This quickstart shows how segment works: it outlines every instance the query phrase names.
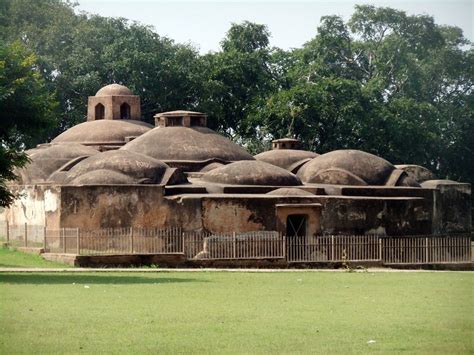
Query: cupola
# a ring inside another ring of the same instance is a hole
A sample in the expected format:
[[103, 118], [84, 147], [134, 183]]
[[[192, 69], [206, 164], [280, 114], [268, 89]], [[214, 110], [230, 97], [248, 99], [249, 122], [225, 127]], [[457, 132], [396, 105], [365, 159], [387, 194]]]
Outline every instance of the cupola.
[[185, 127], [207, 127], [207, 115], [203, 113], [197, 112], [179, 110], [177, 111], [173, 111], [161, 113], [155, 115], [155, 126], [164, 127], [180, 126]]
[[95, 96], [90, 96], [88, 99], [88, 112], [87, 121], [106, 120], [140, 120], [141, 115], [140, 102], [140, 97], [134, 94], [125, 86], [117, 84], [111, 84], [100, 89]]
[[290, 138], [284, 138], [280, 139], [277, 139], [272, 141], [272, 149], [299, 149], [300, 142], [298, 139]]

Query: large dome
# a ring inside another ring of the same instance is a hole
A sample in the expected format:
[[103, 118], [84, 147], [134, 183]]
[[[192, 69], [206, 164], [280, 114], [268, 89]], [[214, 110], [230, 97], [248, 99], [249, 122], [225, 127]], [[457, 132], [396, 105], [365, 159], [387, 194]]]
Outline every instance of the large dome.
[[146, 133], [122, 147], [121, 149], [144, 154], [159, 160], [170, 161], [204, 161], [212, 159], [219, 159], [228, 162], [243, 160], [255, 160], [252, 156], [241, 147], [224, 137], [209, 128], [197, 126], [193, 127], [173, 126], [169, 127], [158, 127]]
[[129, 96], [133, 95], [132, 91], [126, 87], [122, 85], [116, 84], [112, 84], [105, 86], [98, 90], [95, 96]]
[[278, 166], [285, 169], [293, 172], [297, 171], [300, 166], [309, 160], [314, 158], [318, 156], [318, 154], [308, 151], [292, 149], [275, 149], [273, 150], [267, 151], [254, 156], [255, 159]]
[[16, 171], [19, 177], [19, 182], [22, 184], [33, 184], [50, 180], [48, 179], [50, 175], [64, 165], [80, 157], [87, 157], [100, 153], [95, 149], [74, 143], [69, 144], [57, 145], [44, 145], [37, 148], [26, 151], [31, 161], [23, 168]]
[[365, 152], [357, 150], [337, 150], [318, 156], [302, 166], [298, 173], [301, 180], [306, 183], [315, 183], [345, 185], [377, 185], [400, 186], [415, 186], [419, 187], [419, 184], [402, 170], [397, 169], [390, 163], [384, 159], [375, 155]]
[[137, 137], [151, 130], [152, 126], [144, 122], [133, 120], [98, 120], [96, 121], [88, 121], [74, 126], [62, 133], [52, 140], [52, 143], [69, 143], [73, 142], [85, 145], [108, 145], [119, 146], [124, 145], [126, 141], [126, 137]]
[[150, 157], [136, 153], [118, 150], [100, 153], [83, 160], [69, 170], [65, 175], [64, 182], [68, 184], [128, 184], [132, 183], [137, 184], [157, 184], [165, 182], [163, 180], [169, 167], [164, 163]]
[[264, 162], [258, 161], [238, 161], [212, 170], [206, 173], [202, 177], [203, 181], [215, 183], [235, 185], [255, 185], [278, 186], [297, 186], [302, 184], [299, 178], [286, 170]]

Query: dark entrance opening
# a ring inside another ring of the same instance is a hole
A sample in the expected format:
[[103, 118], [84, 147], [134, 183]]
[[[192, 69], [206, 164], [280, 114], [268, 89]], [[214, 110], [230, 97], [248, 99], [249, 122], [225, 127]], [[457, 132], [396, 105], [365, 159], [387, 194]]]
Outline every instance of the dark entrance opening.
[[105, 109], [104, 105], [103, 105], [99, 103], [95, 107], [95, 119], [97, 120], [104, 119], [105, 113]]
[[201, 118], [199, 117], [190, 117], [190, 125], [193, 126], [202, 126], [201, 122]]
[[123, 103], [120, 107], [120, 118], [123, 119], [130, 119], [131, 114], [130, 111], [130, 105], [126, 104], [128, 103]]
[[183, 117], [168, 117], [167, 122], [167, 126], [183, 126]]
[[307, 253], [306, 252], [307, 247], [306, 244], [307, 215], [295, 214], [287, 217], [286, 225], [287, 249], [287, 256], [288, 260], [297, 261], [304, 261]]

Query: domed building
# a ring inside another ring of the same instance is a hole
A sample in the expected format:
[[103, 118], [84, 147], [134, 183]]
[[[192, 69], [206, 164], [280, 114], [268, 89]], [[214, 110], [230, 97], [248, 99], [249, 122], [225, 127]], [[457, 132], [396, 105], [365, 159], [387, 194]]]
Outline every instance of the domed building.
[[[156, 114], [154, 127], [140, 120], [140, 98], [123, 85], [112, 84], [104, 87], [88, 100], [87, 121], [70, 128], [46, 144], [28, 151], [31, 161], [25, 168], [18, 170], [19, 180], [8, 185], [19, 196], [11, 207], [0, 212], [0, 218], [12, 225], [35, 225], [63, 231], [68, 228], [91, 230], [120, 227], [132, 233], [113, 247], [127, 245], [127, 253], [134, 251], [132, 227], [150, 230], [179, 231], [172, 248], [190, 248], [180, 254], [180, 258], [197, 255], [212, 255], [211, 240], [225, 240], [226, 248], [236, 255], [243, 251], [237, 247], [248, 236], [262, 236], [264, 242], [282, 240], [275, 237], [285, 235], [289, 244], [280, 259], [299, 250], [290, 246], [310, 240], [311, 244], [299, 254], [299, 261], [306, 261], [326, 251], [313, 249], [319, 245], [318, 238], [327, 235], [421, 235], [471, 232], [471, 185], [444, 180], [434, 180], [434, 175], [426, 168], [408, 164], [396, 166], [381, 157], [358, 150], [338, 150], [321, 154], [298, 149], [299, 142], [291, 137], [273, 141], [273, 150], [253, 156], [242, 147], [207, 127], [208, 116], [204, 113], [180, 110]], [[184, 241], [187, 234], [197, 236], [195, 240]], [[203, 240], [207, 240], [209, 249], [203, 253]], [[232, 235], [230, 239], [221, 238], [221, 234]], [[161, 252], [166, 254], [170, 250], [161, 248]], [[145, 253], [152, 253], [141, 244]]]

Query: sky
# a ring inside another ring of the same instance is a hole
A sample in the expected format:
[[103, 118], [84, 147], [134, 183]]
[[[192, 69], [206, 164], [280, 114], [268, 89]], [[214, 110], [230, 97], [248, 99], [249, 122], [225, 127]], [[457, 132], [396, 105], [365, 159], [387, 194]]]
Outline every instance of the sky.
[[347, 21], [353, 12], [355, 4], [367, 4], [390, 7], [405, 11], [408, 15], [425, 14], [433, 16], [437, 24], [458, 26], [462, 29], [466, 38], [473, 42], [473, 25], [474, 11], [473, 0], [396, 0], [392, 1], [374, 0], [370, 1], [362, 0], [357, 1], [347, 0], [320, 1], [314, 0], [299, 1], [265, 0], [219, 1], [183, 0], [168, 1], [156, 0], [80, 0], [76, 11], [84, 11], [107, 17], [122, 17], [152, 26], [159, 35], [168, 37], [179, 43], [191, 43], [203, 53], [219, 50], [221, 41], [232, 23], [239, 23], [245, 20], [267, 25], [271, 33], [270, 45], [285, 49], [298, 48], [315, 36], [322, 16], [331, 15], [340, 15]]

